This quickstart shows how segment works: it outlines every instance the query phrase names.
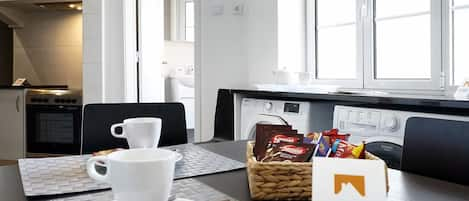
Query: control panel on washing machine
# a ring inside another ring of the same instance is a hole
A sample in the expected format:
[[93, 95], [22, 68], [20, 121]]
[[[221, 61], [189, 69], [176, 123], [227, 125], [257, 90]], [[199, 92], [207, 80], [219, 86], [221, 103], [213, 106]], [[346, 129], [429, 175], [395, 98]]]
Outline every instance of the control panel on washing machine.
[[393, 136], [398, 134], [402, 132], [403, 126], [398, 116], [390, 112], [385, 112], [381, 110], [375, 109], [362, 108], [343, 106], [336, 106], [334, 112], [334, 127], [339, 129], [343, 132], [355, 133], [361, 136], [373, 136], [379, 133], [379, 135], [388, 135]]

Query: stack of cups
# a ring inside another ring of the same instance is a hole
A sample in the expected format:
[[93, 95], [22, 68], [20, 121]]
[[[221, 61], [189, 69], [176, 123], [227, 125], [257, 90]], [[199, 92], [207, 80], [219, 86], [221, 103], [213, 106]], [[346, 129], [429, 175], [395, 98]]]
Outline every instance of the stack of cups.
[[[111, 133], [114, 137], [126, 139], [129, 145], [129, 150], [118, 151], [105, 156], [97, 156], [90, 158], [87, 162], [87, 171], [90, 177], [98, 181], [109, 183], [111, 186], [115, 201], [132, 201], [136, 200], [143, 201], [167, 201], [170, 195], [172, 183], [174, 178], [175, 163], [182, 159], [182, 155], [176, 152], [157, 148], [161, 134], [162, 120], [158, 118], [132, 118], [124, 120], [124, 122], [112, 125], [111, 129]], [[97, 162], [101, 166], [106, 166], [106, 173], [102, 174], [95, 170]], [[119, 127], [122, 128], [122, 133], [118, 134], [115, 129]]]

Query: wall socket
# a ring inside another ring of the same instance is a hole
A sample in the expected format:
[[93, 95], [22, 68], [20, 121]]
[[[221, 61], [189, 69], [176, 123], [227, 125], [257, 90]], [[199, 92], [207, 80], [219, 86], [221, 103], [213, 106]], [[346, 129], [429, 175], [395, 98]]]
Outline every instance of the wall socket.
[[244, 3], [240, 2], [235, 2], [232, 7], [232, 14], [237, 16], [241, 16], [244, 15]]

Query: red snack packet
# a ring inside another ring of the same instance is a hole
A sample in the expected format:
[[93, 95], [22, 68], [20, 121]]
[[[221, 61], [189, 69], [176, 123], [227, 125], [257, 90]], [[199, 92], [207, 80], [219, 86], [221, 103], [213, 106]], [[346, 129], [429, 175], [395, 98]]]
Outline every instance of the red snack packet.
[[295, 135], [287, 134], [274, 134], [270, 139], [269, 143], [275, 144], [284, 143], [301, 143], [303, 138], [302, 135], [294, 134]]
[[337, 140], [340, 139], [338, 140], [348, 141], [348, 139], [350, 136], [350, 134], [340, 134], [338, 135], [333, 135], [329, 136], [331, 144]]
[[333, 129], [325, 131], [322, 132], [323, 136], [328, 136], [330, 140], [330, 143], [331, 145], [338, 139], [346, 141], [348, 141], [348, 139], [350, 136], [350, 134], [340, 134], [338, 129]]
[[340, 158], [348, 158], [353, 157], [352, 154], [353, 148], [354, 150], [354, 146], [343, 140], [336, 140], [333, 145], [332, 148], [332, 152], [334, 153], [333, 157]]

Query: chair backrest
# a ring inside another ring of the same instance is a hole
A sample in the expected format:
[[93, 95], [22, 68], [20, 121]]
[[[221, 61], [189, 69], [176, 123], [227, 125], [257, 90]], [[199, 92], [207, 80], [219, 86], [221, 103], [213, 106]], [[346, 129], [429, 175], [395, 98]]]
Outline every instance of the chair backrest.
[[161, 138], [160, 136], [159, 146], [166, 146], [187, 143], [187, 136], [185, 114], [184, 106], [180, 103], [145, 103], [141, 104], [133, 103], [124, 103], [122, 104], [89, 104], [85, 106], [83, 117], [82, 142], [82, 153], [87, 154], [98, 151], [115, 148], [128, 148], [128, 145], [125, 139], [119, 139], [112, 136], [110, 132], [111, 125], [122, 122], [127, 118], [144, 117], [157, 117], [162, 119]]
[[407, 120], [403, 150], [401, 165], [401, 170], [426, 176], [444, 180], [469, 186], [469, 122], [437, 119], [414, 117]]

